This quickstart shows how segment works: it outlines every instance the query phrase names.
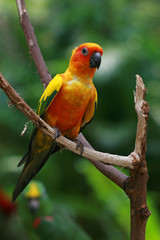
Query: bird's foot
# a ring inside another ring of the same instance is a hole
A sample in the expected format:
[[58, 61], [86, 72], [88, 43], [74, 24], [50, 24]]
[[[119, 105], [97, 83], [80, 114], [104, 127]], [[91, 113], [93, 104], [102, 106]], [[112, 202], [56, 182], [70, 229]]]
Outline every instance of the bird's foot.
[[55, 130], [55, 135], [54, 140], [58, 138], [61, 134], [61, 132], [58, 127], [53, 127], [54, 132]]
[[82, 142], [78, 139], [76, 139], [72, 141], [76, 143], [76, 150], [80, 149], [80, 155], [82, 155], [84, 151], [84, 146]]

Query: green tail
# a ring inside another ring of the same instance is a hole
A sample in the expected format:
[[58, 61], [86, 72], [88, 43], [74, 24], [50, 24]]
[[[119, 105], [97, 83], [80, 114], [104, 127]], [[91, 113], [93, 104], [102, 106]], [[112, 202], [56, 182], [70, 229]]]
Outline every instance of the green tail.
[[[50, 145], [47, 145], [47, 147], [42, 149], [41, 151], [41, 149], [37, 147], [36, 137], [36, 133], [35, 133], [31, 140], [31, 142], [29, 146], [29, 150], [22, 159], [18, 165], [19, 166], [20, 166], [25, 162], [24, 168], [23, 169], [21, 173], [14, 191], [12, 197], [13, 202], [15, 201], [18, 196], [24, 189], [28, 184], [30, 181], [39, 171], [44, 165], [48, 159], [50, 155], [58, 150], [56, 143], [52, 140], [50, 138]], [[48, 136], [45, 137], [48, 138]]]

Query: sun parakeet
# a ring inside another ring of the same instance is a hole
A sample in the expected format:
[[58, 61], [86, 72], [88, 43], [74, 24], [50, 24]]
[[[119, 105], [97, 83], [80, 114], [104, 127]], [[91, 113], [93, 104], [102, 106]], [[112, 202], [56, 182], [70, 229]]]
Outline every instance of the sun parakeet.
[[[51, 127], [55, 127], [57, 130], [57, 135], [60, 133], [70, 139], [75, 140], [80, 132], [84, 127], [84, 126], [90, 122], [94, 114], [97, 101], [97, 91], [92, 81], [95, 71], [100, 67], [101, 59], [103, 52], [102, 48], [98, 44], [92, 43], [84, 43], [72, 51], [72, 55], [67, 70], [62, 74], [58, 74], [51, 80], [40, 99], [37, 108], [37, 114], [47, 122]], [[58, 147], [55, 142], [38, 128], [34, 127], [32, 133], [27, 153], [25, 155], [20, 162], [18, 166], [25, 164], [13, 194], [13, 202], [27, 185], [31, 179], [35, 176], [45, 163], [51, 154], [57, 151]]]

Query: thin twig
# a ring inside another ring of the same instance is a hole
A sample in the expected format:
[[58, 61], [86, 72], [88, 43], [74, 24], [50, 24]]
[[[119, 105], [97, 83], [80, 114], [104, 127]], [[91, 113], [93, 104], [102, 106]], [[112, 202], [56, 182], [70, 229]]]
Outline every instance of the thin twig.
[[25, 123], [24, 128], [21, 133], [20, 136], [22, 136], [26, 133], [28, 126], [30, 122], [31, 121], [29, 121]]
[[[146, 89], [143, 82], [142, 78], [138, 75], [136, 75], [136, 84], [135, 103], [135, 108], [137, 113], [138, 119], [137, 127], [137, 131], [135, 145], [135, 152], [140, 156], [142, 155], [144, 150], [145, 150], [146, 153], [146, 144], [143, 143], [146, 143], [147, 125], [149, 109], [149, 105], [148, 104], [145, 100]], [[143, 149], [142, 145], [145, 145], [145, 149]]]

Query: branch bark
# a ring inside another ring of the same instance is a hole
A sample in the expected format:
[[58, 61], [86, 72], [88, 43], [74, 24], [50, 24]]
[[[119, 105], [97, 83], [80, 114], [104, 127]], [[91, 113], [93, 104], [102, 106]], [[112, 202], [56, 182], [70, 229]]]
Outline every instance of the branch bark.
[[[48, 72], [48, 70], [45, 63], [36, 39], [32, 25], [30, 21], [26, 6], [24, 0], [16, 0], [18, 12], [19, 12], [20, 23], [25, 34], [29, 49], [34, 61], [41, 79], [43, 85], [46, 87], [51, 79], [51, 75]], [[115, 167], [104, 164], [103, 163], [91, 160], [92, 164], [99, 170], [107, 177], [120, 187], [124, 189], [125, 183], [125, 182], [128, 177], [120, 171], [115, 168]], [[83, 145], [87, 147], [88, 148], [93, 149], [92, 147], [81, 133], [78, 137], [83, 143]]]
[[49, 73], [45, 63], [42, 55], [36, 38], [34, 32], [34, 30], [30, 21], [27, 10], [25, 5], [25, 1], [23, 0], [16, 0], [17, 4], [18, 11], [19, 13], [20, 23], [25, 35], [28, 45], [31, 55], [32, 56], [38, 72], [40, 76], [42, 84], [46, 87], [50, 81], [52, 79], [50, 74]]
[[148, 175], [146, 159], [146, 152], [147, 146], [146, 142], [147, 128], [149, 112], [149, 106], [145, 99], [146, 88], [145, 87], [143, 81], [141, 77], [137, 75], [136, 78], [137, 85], [136, 83], [135, 104], [135, 108], [137, 113], [138, 119], [136, 139], [135, 146], [135, 152], [139, 155], [140, 161], [138, 167], [130, 171], [130, 177], [127, 182], [126, 187], [126, 194], [130, 197], [131, 217], [131, 240], [145, 240], [145, 233], [146, 225], [148, 218], [151, 214], [148, 208], [147, 203], [147, 187]]

